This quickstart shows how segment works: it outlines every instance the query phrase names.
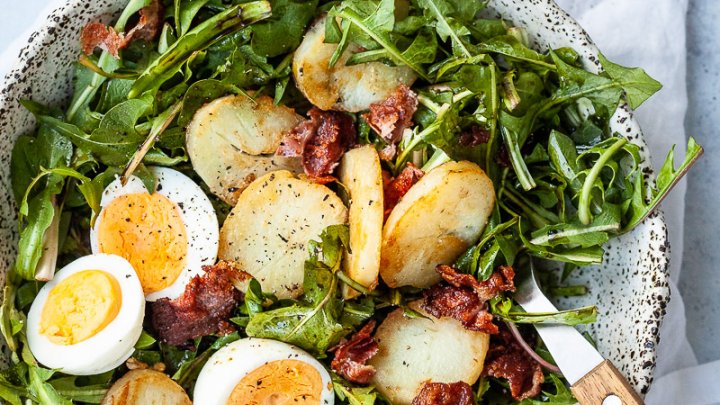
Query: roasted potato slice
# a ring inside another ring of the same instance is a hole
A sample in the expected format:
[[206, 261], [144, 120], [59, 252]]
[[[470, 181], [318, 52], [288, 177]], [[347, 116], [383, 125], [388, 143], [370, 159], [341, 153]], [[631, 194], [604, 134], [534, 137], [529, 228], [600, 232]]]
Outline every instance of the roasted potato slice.
[[113, 384], [106, 394], [101, 403], [103, 405], [131, 405], [142, 404], [165, 405], [191, 405], [192, 403], [184, 389], [164, 373], [157, 371], [145, 369], [144, 370], [136, 369], [128, 372]]
[[275, 171], [255, 180], [240, 196], [237, 203], [223, 224], [220, 234], [219, 259], [237, 261], [238, 267], [254, 276], [260, 283], [264, 291], [275, 293], [280, 298], [297, 298], [303, 291], [304, 262], [308, 257], [307, 242], [318, 237], [326, 226], [347, 223], [347, 209], [338, 196], [325, 186], [296, 178], [290, 171]]
[[[379, 272], [383, 221], [384, 217], [383, 188], [382, 172], [378, 153], [372, 145], [367, 145], [348, 151], [344, 156], [338, 171], [340, 180], [349, 195], [349, 232], [351, 253], [347, 253], [343, 264], [345, 273], [354, 280], [371, 290], [377, 285]], [[353, 298], [359, 295], [357, 291], [344, 285], [343, 292], [345, 299]]]
[[323, 110], [334, 110], [356, 112], [368, 109], [371, 104], [380, 102], [388, 98], [400, 84], [404, 84], [409, 87], [416, 79], [414, 72], [406, 66], [392, 67], [379, 62], [372, 62], [349, 66], [344, 65], [352, 54], [360, 50], [356, 45], [350, 44], [333, 68], [329, 68], [329, 61], [338, 45], [325, 43], [325, 17], [316, 22], [306, 34], [302, 42], [295, 52], [293, 62], [293, 73], [297, 86], [312, 104]]
[[440, 277], [434, 270], [437, 265], [451, 263], [470, 246], [477, 242], [493, 209], [495, 194], [491, 180], [485, 174], [476, 164], [466, 161], [446, 163], [432, 170], [420, 179], [399, 202], [390, 214], [384, 226], [381, 259], [381, 276], [389, 287], [410, 286], [423, 288], [428, 287], [440, 281]]
[[254, 99], [241, 95], [231, 95], [214, 100], [197, 111], [187, 129], [186, 138], [187, 149], [194, 169], [206, 183], [212, 192], [230, 205], [234, 205], [241, 192], [255, 179], [269, 172], [284, 169], [298, 172], [302, 171], [300, 161], [296, 159], [273, 156], [283, 136], [304, 119], [288, 107], [274, 105], [271, 97], [261, 96]]
[[426, 313], [420, 307], [418, 300], [410, 304], [411, 308], [430, 318], [406, 317], [403, 313], [403, 309], [397, 309], [388, 316], [378, 328], [374, 336], [379, 346], [379, 352], [368, 362], [377, 369], [372, 382], [381, 393], [388, 397], [394, 405], [410, 405], [425, 382], [434, 382], [451, 383], [463, 381], [473, 386], [482, 372], [489, 343], [489, 335], [465, 329], [460, 322], [452, 318], [436, 318]]

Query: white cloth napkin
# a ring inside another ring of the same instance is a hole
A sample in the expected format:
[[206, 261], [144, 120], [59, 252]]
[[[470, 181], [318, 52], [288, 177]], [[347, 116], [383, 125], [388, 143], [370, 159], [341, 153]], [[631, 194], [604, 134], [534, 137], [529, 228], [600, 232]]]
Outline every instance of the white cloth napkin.
[[[688, 0], [555, 0], [578, 20], [609, 59], [628, 66], [640, 66], [664, 84], [664, 88], [638, 110], [637, 115], [645, 134], [657, 167], [673, 144], [677, 144], [677, 157], [684, 154], [686, 139], [683, 125], [687, 103], [685, 71], [686, 67], [685, 18]], [[716, 381], [720, 374], [720, 361], [699, 365], [686, 337], [685, 329], [686, 319], [682, 298], [675, 285], [680, 275], [682, 263], [685, 183], [681, 182], [663, 205], [672, 247], [671, 274], [672, 298], [662, 327], [655, 381], [646, 399], [649, 405], [703, 405], [720, 403], [720, 385]], [[0, 59], [0, 78], [8, 71], [27, 35], [20, 35], [14, 44], [0, 44], [0, 51], [7, 50]], [[43, 22], [44, 17], [63, 0], [28, 0], [28, 8], [16, 3], [15, 9], [39, 10], [46, 4], [45, 10], [37, 15], [38, 20], [30, 29]], [[14, 12], [5, 12], [0, 21], [9, 21]]]

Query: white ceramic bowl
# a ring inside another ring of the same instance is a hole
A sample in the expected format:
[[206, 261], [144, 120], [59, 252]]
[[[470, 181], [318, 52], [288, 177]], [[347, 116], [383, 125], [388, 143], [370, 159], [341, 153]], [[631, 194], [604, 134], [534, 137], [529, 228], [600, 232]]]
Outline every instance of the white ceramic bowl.
[[[647, 392], [653, 376], [660, 325], [669, 299], [668, 276], [669, 249], [666, 228], [662, 215], [658, 211], [632, 232], [608, 244], [603, 266], [578, 271], [573, 281], [587, 284], [591, 291], [587, 296], [561, 300], [559, 304], [564, 307], [597, 304], [600, 313], [598, 322], [589, 328], [601, 352], [625, 373], [639, 392]], [[15, 259], [17, 239], [16, 208], [10, 189], [9, 166], [11, 149], [18, 135], [34, 130], [34, 121], [30, 113], [23, 109], [17, 101], [21, 98], [30, 98], [49, 105], [62, 106], [70, 99], [72, 67], [78, 56], [80, 28], [90, 21], [102, 18], [106, 21], [123, 8], [128, 0], [67, 0], [65, 4], [52, 11], [44, 24], [31, 34], [0, 89], [0, 218], [0, 283]], [[578, 50], [587, 68], [598, 70], [597, 50], [585, 31], [551, 0], [491, 0], [489, 14], [503, 18], [526, 28], [535, 47], [540, 50], [568, 46]], [[652, 171], [646, 145], [640, 129], [629, 108], [623, 107], [612, 117], [611, 128], [640, 146], [645, 162], [642, 166], [643, 172], [650, 181]]]

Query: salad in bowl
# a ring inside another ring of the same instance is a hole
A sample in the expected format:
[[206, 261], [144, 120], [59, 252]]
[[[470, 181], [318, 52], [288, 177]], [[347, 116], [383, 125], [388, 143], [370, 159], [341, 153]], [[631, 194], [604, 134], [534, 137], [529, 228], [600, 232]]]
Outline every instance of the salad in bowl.
[[20, 100], [37, 122], [36, 130], [15, 140], [10, 165], [19, 232], [17, 256], [5, 280], [0, 329], [7, 345], [8, 365], [0, 374], [0, 398], [10, 403], [197, 404], [376, 404], [575, 403], [575, 399], [532, 324], [586, 325], [595, 322], [599, 312], [593, 304], [550, 313], [526, 313], [515, 303], [516, 275], [526, 271], [527, 257], [543, 262], [541, 280], [549, 294], [560, 297], [587, 295], [588, 287], [568, 280], [583, 267], [603, 263], [604, 244], [641, 226], [703, 150], [690, 138], [687, 155], [677, 169], [671, 152], [654, 182], [648, 175], [645, 151], [614, 126], [618, 112], [634, 110], [661, 87], [641, 69], [618, 66], [599, 53], [589, 66], [586, 57], [571, 47], [539, 47], [522, 25], [491, 15], [485, 2], [450, 0], [237, 1], [203, 0], [131, 0], [109, 25], [95, 20], [81, 28], [71, 98], [65, 106]]

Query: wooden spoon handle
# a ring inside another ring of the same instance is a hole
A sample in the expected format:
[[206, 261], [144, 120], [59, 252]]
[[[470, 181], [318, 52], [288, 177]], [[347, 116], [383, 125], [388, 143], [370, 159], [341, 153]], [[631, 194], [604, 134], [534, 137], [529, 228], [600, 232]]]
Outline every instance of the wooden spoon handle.
[[572, 386], [571, 390], [581, 405], [644, 405], [644, 401], [634, 390], [622, 374], [614, 367], [610, 361], [605, 360]]

